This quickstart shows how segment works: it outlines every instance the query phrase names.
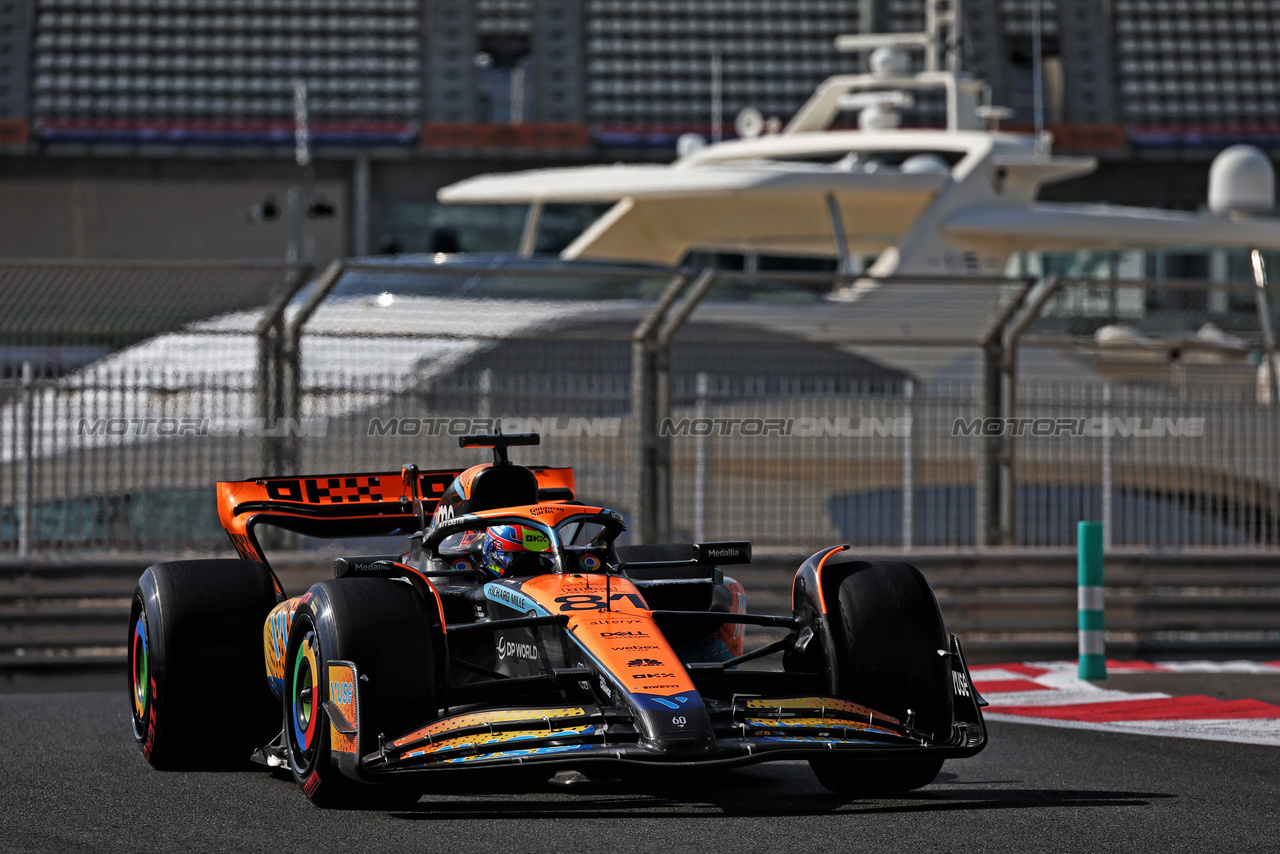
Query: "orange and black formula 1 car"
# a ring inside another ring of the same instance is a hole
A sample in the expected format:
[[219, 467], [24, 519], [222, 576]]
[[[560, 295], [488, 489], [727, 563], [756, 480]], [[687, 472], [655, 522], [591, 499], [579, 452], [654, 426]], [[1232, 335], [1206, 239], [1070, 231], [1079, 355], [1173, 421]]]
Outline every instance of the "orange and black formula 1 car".
[[[794, 577], [791, 615], [748, 614], [743, 588], [720, 568], [751, 560], [748, 542], [645, 546], [616, 545], [625, 525], [618, 513], [576, 501], [572, 469], [519, 466], [508, 461], [508, 445], [537, 444], [537, 434], [463, 436], [463, 447], [492, 447], [495, 461], [459, 471], [421, 471], [410, 465], [398, 473], [262, 479], [218, 484], [219, 513], [242, 559], [185, 561], [152, 565], [140, 578], [131, 609], [129, 656], [133, 730], [143, 754], [157, 768], [200, 766], [248, 759], [288, 770], [316, 805], [387, 804], [416, 798], [446, 775], [482, 772], [550, 777], [560, 771], [616, 775], [636, 767], [730, 766], [784, 759], [807, 759], [824, 785], [843, 794], [888, 794], [924, 786], [937, 775], [944, 759], [975, 755], [987, 742], [980, 706], [957, 637], [946, 635], [934, 595], [919, 571], [901, 562], [848, 560], [842, 545], [822, 550], [802, 564]], [[342, 537], [406, 534], [409, 548], [402, 554], [337, 559], [334, 579], [318, 583], [300, 597], [286, 598], [259, 545], [254, 528], [263, 522], [309, 536]], [[780, 639], [744, 650], [747, 626], [770, 627]]]

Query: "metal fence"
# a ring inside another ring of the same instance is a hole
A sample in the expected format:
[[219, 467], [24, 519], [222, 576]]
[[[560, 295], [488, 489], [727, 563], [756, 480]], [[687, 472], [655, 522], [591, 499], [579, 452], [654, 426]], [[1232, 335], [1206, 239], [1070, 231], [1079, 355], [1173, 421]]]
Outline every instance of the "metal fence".
[[[721, 273], [709, 278], [663, 271], [455, 264], [412, 258], [395, 264], [350, 262], [304, 284], [267, 270], [255, 298], [151, 329], [86, 358], [67, 358], [77, 340], [113, 333], [80, 320], [62, 336], [46, 317], [44, 350], [22, 349], [19, 334], [7, 329], [0, 389], [0, 552], [54, 553], [85, 550], [226, 551], [213, 506], [212, 482], [286, 471], [314, 474], [460, 466], [478, 458], [458, 448], [456, 436], [492, 428], [543, 433], [543, 447], [512, 452], [517, 461], [575, 466], [580, 497], [620, 509], [636, 527], [645, 511], [646, 466], [660, 463], [670, 492], [668, 534], [681, 540], [750, 539], [759, 545], [803, 549], [839, 541], [874, 549], [989, 546], [986, 490], [995, 458], [1006, 476], [1000, 521], [1014, 545], [1057, 549], [1072, 544], [1079, 519], [1102, 519], [1116, 547], [1280, 547], [1280, 419], [1257, 384], [1258, 336], [1237, 325], [1238, 342], [1165, 345], [1129, 340], [1128, 350], [1098, 343], [1105, 314], [1070, 330], [1060, 312], [1030, 316], [1001, 358], [1012, 359], [1003, 408], [992, 408], [982, 341], [1019, 303], [1034, 307], [1041, 283], [915, 281], [884, 283], [864, 294], [848, 282], [829, 300], [830, 279]], [[678, 279], [707, 295], [701, 306], [674, 301], [675, 322], [651, 378], [640, 331]], [[129, 269], [80, 267], [78, 288]], [[0, 266], [0, 295], [11, 294], [18, 273]]]

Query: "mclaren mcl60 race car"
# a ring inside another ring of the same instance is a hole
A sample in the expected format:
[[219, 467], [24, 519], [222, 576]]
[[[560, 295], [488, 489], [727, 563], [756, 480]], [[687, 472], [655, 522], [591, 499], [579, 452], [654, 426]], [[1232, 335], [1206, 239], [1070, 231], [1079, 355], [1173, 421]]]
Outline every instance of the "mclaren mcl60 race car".
[[[537, 434], [463, 436], [462, 447], [492, 448], [493, 462], [457, 470], [266, 478], [218, 484], [218, 510], [240, 558], [162, 563], [146, 569], [134, 594], [130, 618], [129, 671], [133, 732], [143, 755], [156, 768], [198, 768], [249, 760], [289, 772], [317, 806], [389, 805], [414, 800], [451, 774], [484, 772], [546, 779], [565, 771], [616, 777], [634, 769], [720, 768], [778, 760], [807, 760], [823, 785], [841, 794], [888, 796], [931, 783], [945, 759], [974, 756], [987, 742], [980, 705], [957, 638], [945, 632], [936, 599], [922, 574], [904, 562], [851, 560], [844, 545], [825, 548], [802, 563], [794, 577], [790, 615], [749, 614], [743, 588], [721, 568], [750, 561], [750, 542], [624, 546], [615, 542], [626, 526], [619, 513], [576, 500], [572, 469], [517, 465], [508, 458], [508, 446], [538, 444]], [[401, 554], [338, 558], [332, 578], [288, 599], [254, 532], [263, 523], [313, 537], [408, 536]], [[745, 649], [748, 626], [771, 627], [777, 639]]]

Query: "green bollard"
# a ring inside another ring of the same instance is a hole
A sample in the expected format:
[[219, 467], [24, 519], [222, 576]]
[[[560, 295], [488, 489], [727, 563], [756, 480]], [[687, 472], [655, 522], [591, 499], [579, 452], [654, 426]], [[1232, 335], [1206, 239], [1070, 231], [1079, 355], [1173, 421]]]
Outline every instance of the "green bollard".
[[1080, 679], [1100, 680], [1107, 679], [1104, 632], [1103, 524], [1099, 522], [1078, 522], [1078, 605], [1079, 657], [1078, 674]]

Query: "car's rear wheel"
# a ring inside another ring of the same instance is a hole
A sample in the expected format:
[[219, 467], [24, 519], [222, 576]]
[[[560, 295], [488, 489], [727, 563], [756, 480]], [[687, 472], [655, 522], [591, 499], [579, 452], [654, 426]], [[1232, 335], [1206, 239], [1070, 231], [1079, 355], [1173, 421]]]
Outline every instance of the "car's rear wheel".
[[[936, 597], [921, 573], [909, 564], [891, 561], [872, 561], [828, 568], [848, 572], [834, 589], [825, 591], [829, 612], [830, 648], [827, 656], [829, 687], [834, 694], [905, 721], [911, 716], [916, 729], [945, 739], [951, 720], [950, 674], [947, 658], [938, 652], [949, 647]], [[810, 763], [821, 784], [836, 792], [857, 795], [892, 795], [927, 785], [938, 775], [944, 760], [924, 756], [889, 760], [811, 759]]]
[[138, 582], [131, 604], [128, 641], [128, 672], [132, 727], [135, 739], [146, 760], [157, 769], [247, 767], [252, 750], [267, 743], [278, 730], [278, 715], [265, 678], [262, 640], [263, 624], [277, 597], [269, 570], [260, 563], [241, 560], [202, 560], [161, 563], [148, 568]]
[[341, 774], [331, 739], [330, 722], [324, 706], [330, 695], [329, 662], [353, 662], [359, 674], [359, 706], [357, 752], [367, 753], [377, 748], [379, 734], [388, 741], [436, 715], [432, 629], [423, 601], [409, 585], [386, 579], [347, 579], [316, 584], [294, 615], [285, 661], [284, 731], [290, 767], [297, 782], [316, 806], [358, 808], [403, 806], [417, 801], [420, 791], [400, 785], [363, 783]]

